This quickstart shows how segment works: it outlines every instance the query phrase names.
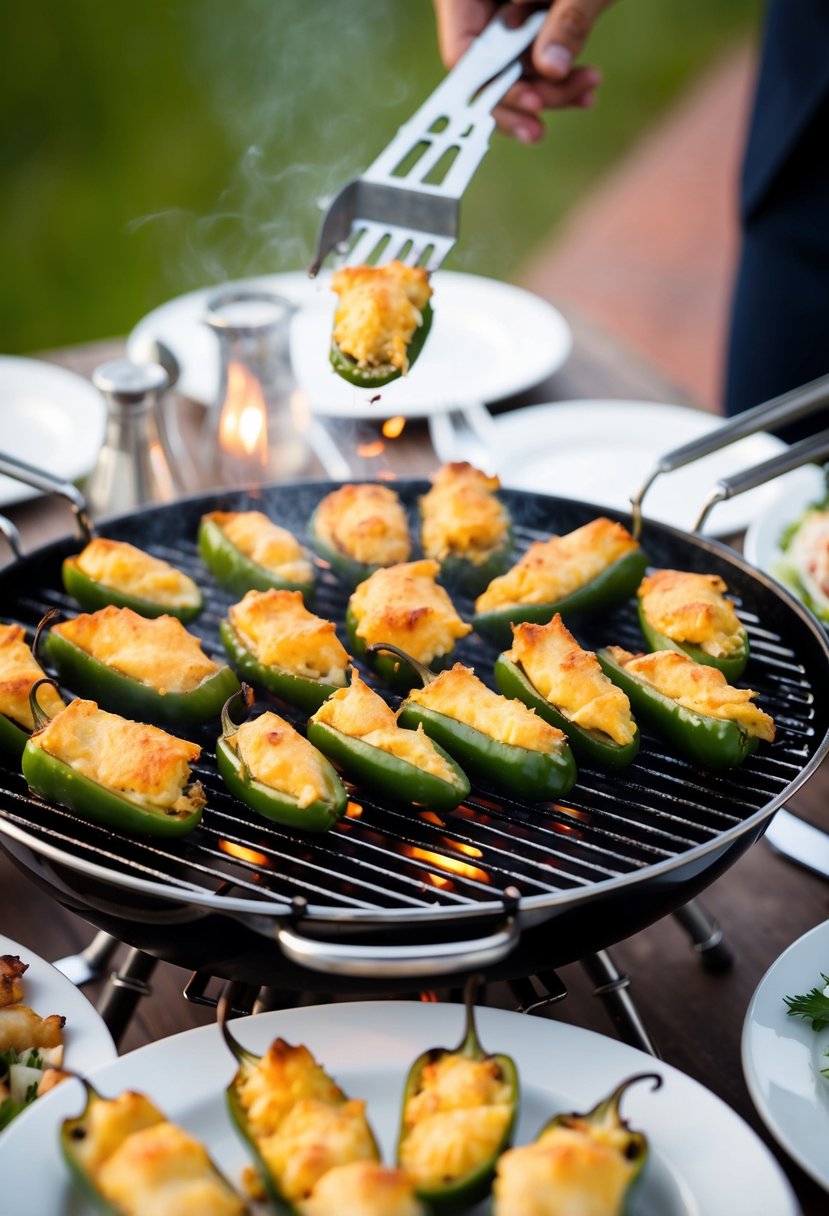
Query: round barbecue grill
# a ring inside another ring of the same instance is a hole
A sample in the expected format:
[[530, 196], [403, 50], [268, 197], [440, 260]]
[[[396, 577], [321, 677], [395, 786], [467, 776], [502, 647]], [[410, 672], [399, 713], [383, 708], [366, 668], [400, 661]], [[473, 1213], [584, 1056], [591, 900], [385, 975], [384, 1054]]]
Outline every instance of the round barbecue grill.
[[[221, 977], [300, 990], [322, 986], [313, 972], [328, 971], [327, 990], [385, 990], [419, 973], [460, 975], [484, 965], [493, 975], [526, 974], [560, 966], [611, 945], [684, 904], [723, 872], [760, 836], [771, 815], [813, 772], [829, 748], [829, 708], [814, 691], [825, 682], [829, 649], [823, 630], [795, 600], [724, 545], [647, 522], [641, 540], [653, 566], [721, 574], [750, 636], [752, 658], [744, 679], [776, 722], [777, 736], [736, 769], [704, 773], [675, 756], [645, 728], [639, 758], [627, 769], [608, 773], [581, 763], [576, 786], [560, 803], [530, 803], [478, 785], [459, 809], [443, 816], [376, 797], [369, 788], [351, 786], [348, 814], [329, 834], [314, 837], [262, 819], [228, 794], [215, 770], [217, 723], [183, 733], [204, 749], [196, 770], [209, 798], [201, 827], [181, 840], [137, 839], [88, 822], [31, 794], [16, 767], [0, 766], [0, 841], [9, 854], [59, 901], [98, 927], [157, 957]], [[205, 612], [189, 627], [201, 637], [208, 654], [223, 655], [216, 627], [234, 598], [215, 586], [199, 559], [195, 541], [200, 515], [209, 510], [260, 509], [301, 537], [315, 505], [338, 484], [320, 481], [204, 495], [106, 522], [105, 535], [141, 546], [190, 573], [205, 590]], [[80, 545], [71, 537], [35, 551], [0, 573], [3, 615], [32, 631], [47, 608], [73, 615], [78, 608], [61, 590], [60, 563]], [[555, 532], [567, 532], [608, 511], [592, 505], [514, 491], [502, 492], [515, 524], [515, 553]], [[580, 642], [592, 649], [613, 642], [635, 651], [643, 647], [633, 602], [597, 620], [571, 623]], [[348, 595], [321, 562], [315, 611], [342, 624]], [[489, 681], [497, 649], [474, 633], [457, 644], [456, 657]], [[415, 525], [417, 499], [428, 487], [425, 481], [395, 483]], [[302, 714], [276, 702], [277, 711], [303, 729]], [[469, 620], [472, 602], [457, 595], [457, 609]]]

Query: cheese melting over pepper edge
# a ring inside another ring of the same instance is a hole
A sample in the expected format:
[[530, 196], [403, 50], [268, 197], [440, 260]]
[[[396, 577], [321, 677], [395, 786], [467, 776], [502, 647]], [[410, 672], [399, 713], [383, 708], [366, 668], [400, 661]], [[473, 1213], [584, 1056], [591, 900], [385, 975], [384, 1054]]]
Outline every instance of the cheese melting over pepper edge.
[[314, 526], [321, 539], [332, 549], [358, 562], [381, 566], [387, 566], [408, 560], [411, 550], [406, 515], [397, 493], [388, 486], [366, 484], [347, 484], [325, 496], [316, 509]]
[[[30, 732], [34, 726], [29, 700], [30, 688], [45, 674], [35, 660], [25, 639], [25, 630], [19, 624], [0, 625], [0, 712]], [[53, 687], [44, 684], [38, 691], [38, 701], [48, 715], [53, 716], [65, 707], [65, 703]]]
[[506, 511], [495, 493], [501, 486], [498, 477], [490, 477], [465, 461], [443, 465], [434, 476], [431, 490], [420, 499], [422, 526], [422, 544], [425, 555], [440, 562], [451, 556], [457, 556], [478, 565], [486, 561], [492, 552], [505, 544], [509, 527]]
[[509, 1150], [499, 1160], [493, 1188], [498, 1216], [558, 1216], [563, 1212], [587, 1216], [621, 1216], [626, 1194], [634, 1175], [635, 1165], [624, 1157], [624, 1146], [598, 1128], [555, 1126], [543, 1133], [534, 1143]]
[[461, 620], [447, 592], [435, 582], [440, 566], [431, 559], [396, 565], [376, 571], [356, 588], [349, 601], [349, 606], [357, 622], [356, 634], [367, 643], [389, 642], [397, 645], [414, 658], [425, 664], [448, 653], [453, 649], [456, 639], [466, 636], [472, 627]]
[[203, 516], [205, 520], [215, 523], [241, 552], [252, 561], [289, 582], [303, 583], [310, 582], [313, 576], [313, 567], [304, 550], [292, 533], [273, 522], [260, 511], [242, 512], [213, 512]]
[[200, 598], [198, 587], [192, 579], [169, 564], [127, 543], [95, 537], [77, 557], [66, 559], [94, 581], [123, 594], [172, 608], [185, 608], [197, 604]]
[[263, 666], [276, 666], [300, 677], [321, 680], [344, 687], [349, 656], [337, 637], [335, 624], [316, 616], [305, 608], [301, 592], [271, 589], [264, 592], [252, 590], [228, 610], [230, 622], [243, 644]]
[[335, 312], [333, 336], [335, 343], [342, 353], [351, 357], [362, 370], [390, 366], [405, 374], [408, 370], [408, 347], [417, 328], [423, 323], [423, 312], [432, 294], [428, 274], [423, 268], [407, 266], [395, 259], [382, 267], [362, 266], [341, 268], [332, 277], [331, 288], [340, 298]]
[[675, 642], [697, 645], [711, 657], [726, 657], [741, 649], [744, 641], [743, 630], [732, 603], [724, 596], [728, 586], [720, 576], [667, 570], [659, 570], [642, 580], [638, 592], [643, 614], [654, 629]]
[[316, 801], [325, 799], [330, 791], [326, 763], [318, 751], [286, 721], [274, 713], [269, 711], [242, 724], [226, 741], [235, 751], [253, 779], [277, 791], [295, 798], [299, 807], [304, 808]]

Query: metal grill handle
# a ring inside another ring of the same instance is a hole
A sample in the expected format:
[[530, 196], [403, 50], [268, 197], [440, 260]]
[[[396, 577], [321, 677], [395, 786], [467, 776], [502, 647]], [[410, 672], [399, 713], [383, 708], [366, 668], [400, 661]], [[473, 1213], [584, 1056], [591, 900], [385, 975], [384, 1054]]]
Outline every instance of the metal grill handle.
[[63, 480], [23, 461], [0, 452], [0, 473], [46, 493], [57, 493], [68, 500], [74, 513], [82, 539], [87, 542], [94, 536], [94, 529], [89, 515], [85, 498], [79, 489], [71, 482]]
[[295, 963], [315, 971], [337, 975], [375, 978], [404, 978], [433, 977], [491, 966], [506, 957], [518, 943], [520, 934], [516, 916], [510, 916], [502, 929], [487, 937], [464, 941], [409, 945], [387, 945], [365, 946], [320, 941], [300, 934], [295, 927], [276, 927], [276, 939], [287, 957]]

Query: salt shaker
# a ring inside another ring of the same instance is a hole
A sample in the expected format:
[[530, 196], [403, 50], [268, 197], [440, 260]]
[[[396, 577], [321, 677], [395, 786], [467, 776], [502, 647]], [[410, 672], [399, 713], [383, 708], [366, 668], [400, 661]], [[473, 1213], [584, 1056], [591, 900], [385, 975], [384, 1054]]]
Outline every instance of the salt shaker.
[[103, 363], [93, 371], [92, 380], [104, 397], [108, 409], [104, 441], [95, 466], [86, 483], [84, 491], [90, 513], [93, 518], [125, 512], [148, 502], [169, 500], [175, 497], [179, 489], [159, 412], [159, 396], [169, 384], [167, 372], [157, 363], [138, 363], [125, 358]]

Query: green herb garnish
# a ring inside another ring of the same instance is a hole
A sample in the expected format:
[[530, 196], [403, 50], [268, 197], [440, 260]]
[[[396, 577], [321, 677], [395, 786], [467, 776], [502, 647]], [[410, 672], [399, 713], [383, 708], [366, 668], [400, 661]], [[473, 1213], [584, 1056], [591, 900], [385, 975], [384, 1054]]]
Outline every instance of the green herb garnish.
[[784, 996], [784, 1001], [788, 1007], [787, 1012], [789, 1016], [799, 1016], [810, 1020], [812, 1029], [816, 1031], [820, 1031], [829, 1025], [829, 998], [823, 990], [829, 985], [829, 976], [822, 974], [823, 988], [814, 987], [806, 995]]

